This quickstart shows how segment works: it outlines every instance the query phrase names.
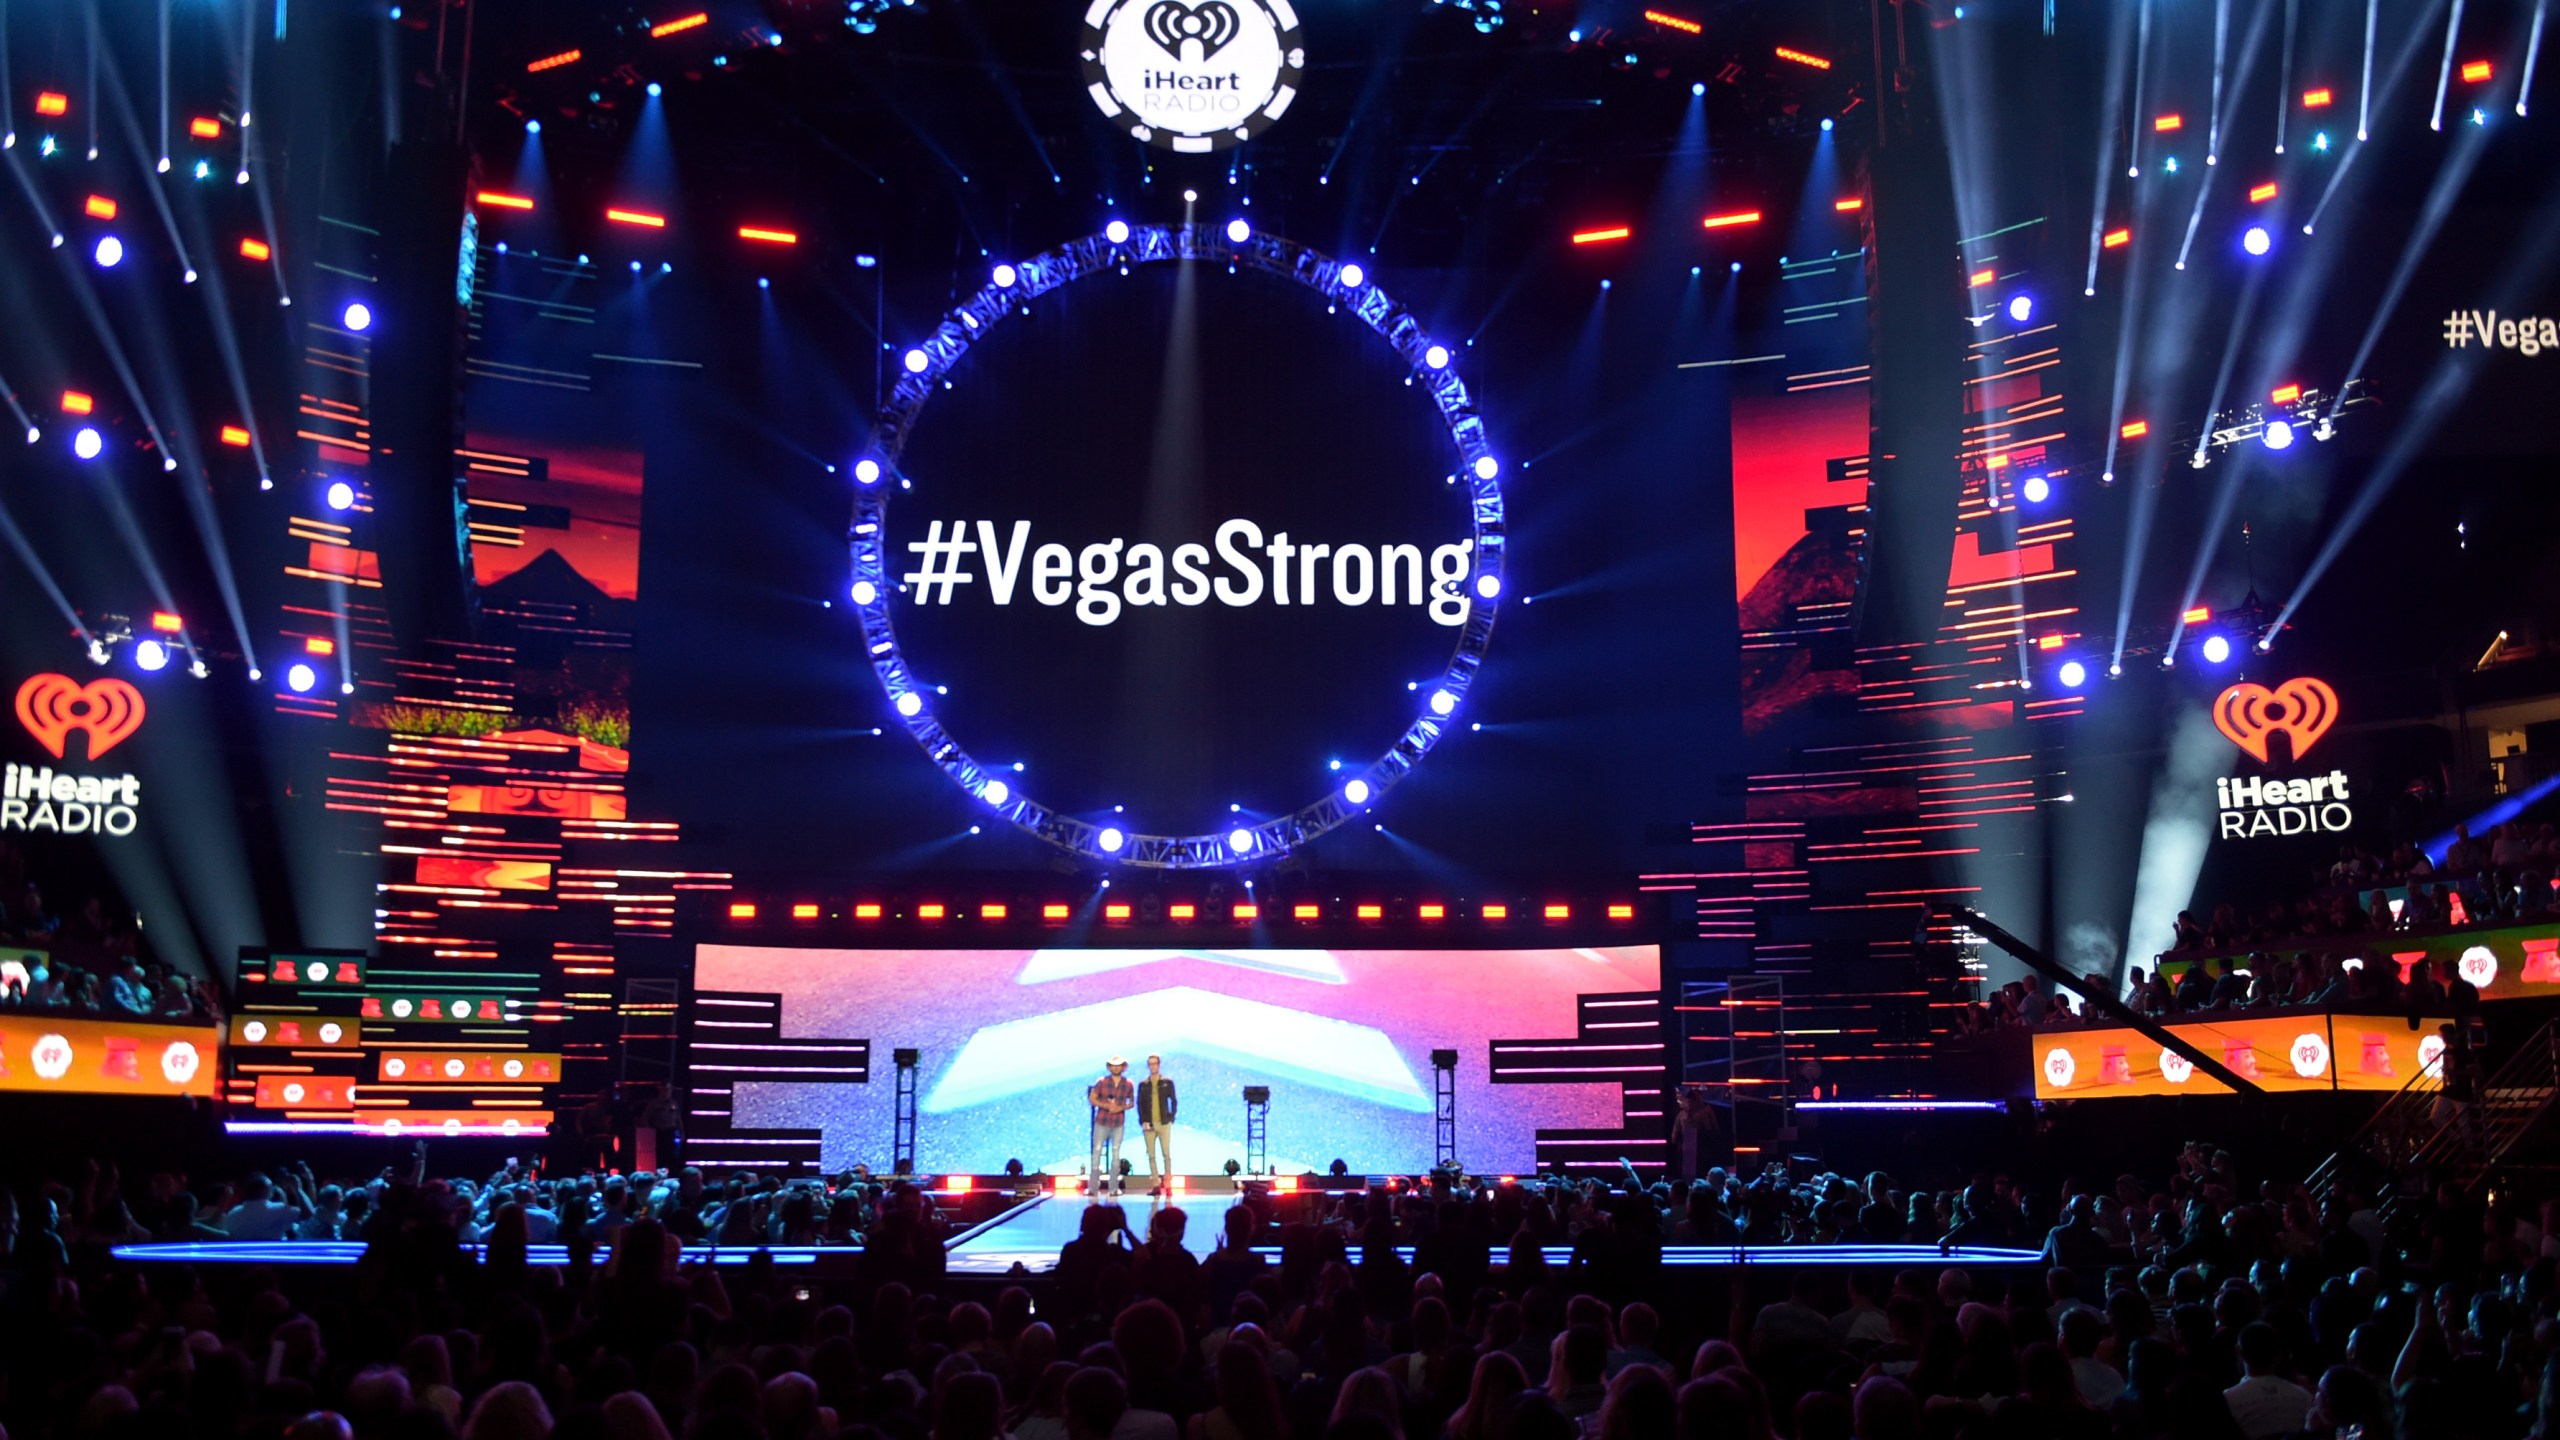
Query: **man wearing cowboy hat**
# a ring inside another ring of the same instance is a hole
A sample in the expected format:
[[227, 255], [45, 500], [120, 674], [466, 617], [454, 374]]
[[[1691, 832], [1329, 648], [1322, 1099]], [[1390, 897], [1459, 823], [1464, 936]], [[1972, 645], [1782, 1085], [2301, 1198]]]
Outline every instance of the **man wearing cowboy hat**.
[[1090, 1197], [1101, 1198], [1107, 1185], [1116, 1196], [1123, 1185], [1118, 1172], [1125, 1117], [1134, 1100], [1134, 1087], [1125, 1075], [1128, 1061], [1116, 1053], [1107, 1063], [1107, 1072], [1088, 1087], [1087, 1098], [1092, 1113]]

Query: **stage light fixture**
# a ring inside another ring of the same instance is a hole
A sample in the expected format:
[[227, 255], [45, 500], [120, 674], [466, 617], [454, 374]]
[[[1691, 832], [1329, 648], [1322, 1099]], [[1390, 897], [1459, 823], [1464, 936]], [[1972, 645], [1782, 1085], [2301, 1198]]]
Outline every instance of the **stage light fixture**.
[[94, 427], [83, 427], [74, 434], [73, 449], [76, 456], [84, 461], [96, 459], [103, 452], [103, 438]]
[[1232, 243], [1243, 244], [1251, 238], [1251, 227], [1248, 222], [1241, 218], [1231, 219], [1226, 228], [1226, 236]]
[[1000, 779], [988, 779], [981, 789], [981, 796], [986, 803], [995, 806], [1002, 806], [1010, 799], [1009, 785]]
[[906, 370], [912, 374], [920, 374], [929, 368], [931, 362], [928, 353], [919, 347], [907, 351], [903, 361]]
[[343, 480], [330, 482], [325, 492], [325, 500], [329, 508], [335, 511], [345, 511], [353, 507], [356, 497], [354, 489], [350, 483]]
[[2076, 691], [2084, 686], [2088, 678], [2085, 664], [2077, 659], [2065, 661], [2057, 670], [2057, 678], [2063, 689]]
[[370, 329], [373, 317], [368, 305], [356, 301], [346, 306], [342, 316], [344, 327], [351, 332], [362, 333]]
[[317, 685], [317, 673], [311, 665], [297, 662], [288, 669], [286, 680], [288, 688], [298, 694], [307, 694]]
[[2051, 483], [2046, 476], [2037, 475], [2027, 477], [2020, 487], [2022, 497], [2030, 504], [2042, 504], [2051, 498]]
[[1691, 89], [1692, 97], [1703, 97], [1706, 91], [1705, 82], [1693, 82]]
[[1501, 589], [1501, 581], [1499, 576], [1489, 573], [1478, 575], [1475, 588], [1480, 597], [1489, 600], [1499, 597]]
[[1475, 474], [1479, 479], [1492, 480], [1499, 474], [1500, 468], [1499, 462], [1495, 457], [1488, 455], [1478, 457], [1472, 467]]
[[1250, 829], [1238, 828], [1228, 834], [1227, 844], [1231, 854], [1242, 855], [1249, 853], [1254, 847], [1254, 835]]
[[2269, 253], [2272, 247], [2272, 235], [2266, 227], [2259, 225], [2252, 225], [2243, 233], [2242, 244], [2245, 251], [2252, 256], [2264, 256]]
[[1125, 244], [1130, 236], [1130, 228], [1125, 221], [1114, 219], [1107, 223], [1104, 229], [1105, 238], [1113, 245]]
[[1345, 784], [1342, 791], [1345, 801], [1353, 806], [1365, 805], [1371, 797], [1371, 788], [1364, 779], [1355, 778]]
[[881, 477], [881, 467], [875, 459], [865, 458], [856, 462], [853, 468], [855, 477], [858, 482], [866, 485], [876, 483]]
[[242, 257], [255, 261], [265, 261], [271, 257], [272, 251], [270, 244], [256, 238], [244, 238], [239, 245], [239, 253]]
[[1424, 353], [1424, 360], [1427, 368], [1437, 371], [1446, 369], [1451, 359], [1450, 352], [1442, 345], [1434, 344], [1427, 347]]
[[1124, 847], [1126, 839], [1124, 832], [1115, 827], [1105, 827], [1097, 837], [1097, 844], [1106, 854], [1116, 854]]
[[138, 668], [147, 672], [156, 672], [166, 667], [170, 658], [169, 648], [159, 640], [145, 639], [136, 643], [133, 653], [134, 662]]
[[124, 259], [124, 246], [120, 239], [113, 235], [106, 235], [98, 241], [93, 252], [96, 264], [103, 268], [114, 268]]
[[1338, 280], [1345, 288], [1357, 288], [1365, 284], [1365, 272], [1362, 266], [1354, 261], [1341, 266], [1338, 272]]
[[2028, 322], [2033, 312], [2033, 302], [2031, 297], [2023, 293], [2012, 298], [2008, 303], [2006, 309], [2011, 320], [2015, 323], [2023, 324]]
[[998, 263], [992, 271], [992, 280], [999, 288], [1011, 288], [1017, 283], [1018, 273], [1015, 267], [1008, 263]]
[[851, 588], [851, 598], [856, 605], [867, 606], [875, 602], [878, 594], [877, 586], [869, 580], [859, 580]]
[[2290, 448], [2295, 440], [2295, 430], [2290, 422], [2279, 420], [2267, 422], [2262, 435], [2263, 444], [2270, 450], [2280, 451]]
[[2225, 663], [2231, 658], [2232, 648], [2228, 638], [2220, 634], [2213, 634], [2205, 637], [2200, 645], [2200, 653], [2207, 664], [2220, 665]]
[[920, 695], [912, 691], [898, 694], [893, 706], [902, 717], [912, 718], [921, 713], [924, 706]]
[[1449, 690], [1441, 689], [1435, 691], [1430, 699], [1430, 708], [1437, 715], [1445, 717], [1453, 713], [1457, 703], [1457, 696]]

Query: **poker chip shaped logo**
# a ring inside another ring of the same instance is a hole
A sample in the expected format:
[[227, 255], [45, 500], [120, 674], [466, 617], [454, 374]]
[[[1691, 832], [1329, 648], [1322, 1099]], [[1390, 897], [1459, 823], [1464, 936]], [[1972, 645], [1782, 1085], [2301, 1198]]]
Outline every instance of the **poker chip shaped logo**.
[[1287, 0], [1091, 0], [1083, 26], [1081, 54], [1088, 91], [1104, 115], [1142, 141], [1178, 153], [1206, 153], [1243, 143], [1277, 121], [1297, 96], [1305, 59], [1299, 18]]
[[2076, 1074], [2076, 1062], [2068, 1048], [2057, 1046], [2049, 1051], [2043, 1060], [2043, 1070], [2048, 1083], [2055, 1089], [2068, 1088]]
[[41, 1079], [51, 1081], [62, 1079], [69, 1071], [75, 1059], [74, 1049], [66, 1037], [58, 1033], [48, 1033], [40, 1036], [31, 1050], [30, 1060], [32, 1067]]
[[2442, 1060], [2446, 1046], [2441, 1034], [2432, 1032], [2423, 1036], [2418, 1043], [2417, 1051], [2421, 1074], [2430, 1078], [2442, 1080]]
[[2173, 1051], [2165, 1049], [2160, 1054], [2160, 1066], [2163, 1079], [2172, 1085], [2184, 1085], [2192, 1078], [2195, 1068], [2192, 1062]]
[[2499, 964], [2495, 953], [2486, 945], [2476, 945], [2466, 949], [2457, 961], [2457, 972], [2462, 979], [2483, 991], [2489, 988], [2498, 976]]
[[2330, 1061], [2330, 1047], [2326, 1037], [2316, 1032], [2303, 1032], [2294, 1039], [2288, 1053], [2297, 1076], [2307, 1079], [2316, 1079], [2327, 1073]]
[[169, 1043], [161, 1055], [161, 1070], [168, 1083], [184, 1086], [193, 1080], [199, 1068], [202, 1057], [193, 1043], [181, 1040]]

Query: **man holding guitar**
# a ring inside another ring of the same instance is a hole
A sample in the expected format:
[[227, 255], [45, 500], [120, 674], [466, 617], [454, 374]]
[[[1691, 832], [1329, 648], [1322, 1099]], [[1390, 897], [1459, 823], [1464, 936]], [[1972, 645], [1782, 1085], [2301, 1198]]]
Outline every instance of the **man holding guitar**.
[[1090, 1085], [1086, 1096], [1092, 1112], [1090, 1198], [1101, 1199], [1107, 1186], [1116, 1197], [1124, 1184], [1118, 1172], [1125, 1117], [1134, 1104], [1134, 1086], [1126, 1076], [1127, 1060], [1116, 1054], [1108, 1061], [1106, 1073]]

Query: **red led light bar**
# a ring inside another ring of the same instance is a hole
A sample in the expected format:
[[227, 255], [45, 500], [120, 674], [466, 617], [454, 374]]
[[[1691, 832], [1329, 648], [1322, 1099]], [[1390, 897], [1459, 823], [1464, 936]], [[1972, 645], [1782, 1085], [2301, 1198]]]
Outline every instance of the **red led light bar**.
[[1572, 233], [1571, 242], [1576, 245], [1596, 243], [1627, 239], [1631, 234], [1631, 228], [1626, 225]]
[[1987, 268], [1970, 273], [1967, 285], [1971, 288], [1978, 288], [1990, 285], [1996, 280], [1996, 271]]
[[2051, 651], [2061, 649], [2066, 642], [2065, 636], [2057, 634], [2049, 634], [2038, 637], [2037, 642], [2038, 649], [2044, 651]]
[[2183, 128], [2183, 117], [2179, 114], [2172, 113], [2156, 116], [2153, 122], [2155, 132], [2166, 133], [2178, 131]]
[[815, 903], [803, 902], [792, 905], [791, 917], [796, 920], [813, 920], [819, 917], [820, 907]]
[[1366, 903], [1356, 906], [1356, 917], [1362, 920], [1375, 921], [1383, 918], [1383, 906], [1373, 903]]
[[2305, 108], [2324, 108], [2333, 103], [2333, 92], [2328, 86], [2305, 91], [2301, 98]]
[[1754, 210], [1705, 217], [1702, 223], [1703, 228], [1710, 229], [1726, 228], [1759, 223], [1762, 218], [1761, 212]]
[[1178, 921], [1189, 921], [1196, 918], [1197, 910], [1194, 904], [1185, 902], [1172, 904], [1167, 907], [1168, 918]]
[[1607, 917], [1612, 920], [1631, 920], [1634, 916], [1634, 905], [1627, 903], [1612, 903], [1607, 908]]
[[728, 908], [728, 917], [733, 920], [753, 920], [757, 914], [757, 906], [751, 902], [732, 902]]
[[1439, 903], [1423, 903], [1417, 907], [1417, 917], [1426, 920], [1440, 920], [1446, 917], [1446, 906]]
[[93, 218], [108, 220], [116, 218], [118, 206], [116, 201], [108, 197], [93, 194], [86, 197], [84, 204], [84, 213]]
[[2467, 83], [2482, 83], [2491, 79], [2493, 72], [2492, 63], [2487, 59], [2466, 62], [2461, 66], [2460, 77]]
[[1008, 917], [1009, 909], [1005, 902], [988, 902], [980, 906], [980, 918], [989, 921], [1001, 921]]
[[531, 212], [535, 207], [532, 198], [496, 192], [483, 191], [475, 194], [475, 202], [481, 206]]
[[1774, 48], [1777, 58], [1816, 69], [1825, 70], [1832, 68], [1832, 62], [1828, 59], [1788, 47], [1781, 46]]
[[740, 226], [737, 232], [740, 238], [759, 242], [792, 245], [797, 245], [799, 238], [795, 232], [764, 227]]
[[154, 611], [150, 616], [149, 623], [152, 630], [159, 633], [176, 634], [183, 630], [182, 618], [174, 613]]
[[59, 92], [44, 91], [37, 94], [34, 104], [35, 112], [38, 116], [53, 117], [61, 117], [68, 113], [68, 98]]
[[1058, 922], [1068, 919], [1070, 914], [1070, 907], [1065, 904], [1053, 902], [1043, 905], [1042, 916], [1045, 921]]
[[237, 448], [245, 448], [251, 444], [251, 433], [244, 427], [233, 425], [225, 425], [220, 428], [219, 437], [223, 444]]
[[925, 920], [943, 920], [947, 912], [944, 904], [936, 902], [927, 902], [919, 905], [917, 912], [919, 918]]
[[2120, 437], [2127, 439], [2138, 438], [2147, 434], [2148, 430], [2147, 421], [2137, 420], [2124, 423], [2120, 430]]
[[709, 17], [706, 11], [697, 13], [651, 26], [651, 38], [661, 38], [708, 25]]
[[2102, 248], [2119, 248], [2129, 244], [2131, 233], [2129, 228], [2118, 228], [2104, 233], [2102, 240]]
[[1570, 907], [1562, 903], [1549, 903], [1543, 907], [1543, 918], [1550, 921], [1562, 921], [1570, 918]]
[[2270, 181], [2256, 185], [2249, 190], [2248, 197], [2252, 203], [2261, 203], [2274, 198], [2278, 193], [2278, 186], [2276, 182]]
[[321, 636], [310, 636], [305, 638], [304, 649], [306, 654], [319, 657], [326, 657], [335, 654], [335, 643], [332, 638]]
[[1293, 918], [1301, 921], [1318, 919], [1320, 915], [1320, 906], [1310, 903], [1303, 903], [1293, 906]]
[[1235, 921], [1251, 921], [1259, 918], [1259, 904], [1249, 902], [1235, 904], [1231, 915]]
[[643, 212], [618, 208], [608, 208], [604, 214], [610, 222], [646, 228], [663, 229], [667, 223], [664, 216]]
[[223, 125], [219, 119], [211, 117], [196, 117], [190, 120], [189, 132], [192, 137], [205, 140], [219, 139], [223, 132]]
[[1131, 918], [1132, 908], [1128, 903], [1114, 902], [1105, 905], [1103, 914], [1106, 921], [1125, 922]]
[[253, 238], [244, 238], [239, 244], [239, 253], [245, 258], [260, 261], [268, 260], [272, 253], [271, 248], [266, 242]]
[[1648, 9], [1642, 12], [1643, 18], [1652, 23], [1690, 35], [1703, 35], [1703, 23], [1656, 10]]
[[67, 391], [62, 395], [60, 406], [63, 413], [84, 416], [94, 413], [94, 398], [87, 393], [75, 391]]
[[538, 73], [558, 68], [575, 62], [582, 58], [583, 52], [579, 49], [572, 49], [537, 59], [526, 66], [528, 73]]
[[2191, 626], [2209, 623], [2211, 619], [2210, 607], [2198, 606], [2183, 611], [2181, 617], [2181, 625]]
[[1863, 199], [1859, 197], [1850, 197], [1834, 201], [1834, 208], [1836, 212], [1855, 212], [1863, 209]]
[[2271, 393], [2271, 402], [2278, 404], [2290, 404], [2299, 400], [2302, 392], [2299, 384], [2288, 384], [2275, 388]]

